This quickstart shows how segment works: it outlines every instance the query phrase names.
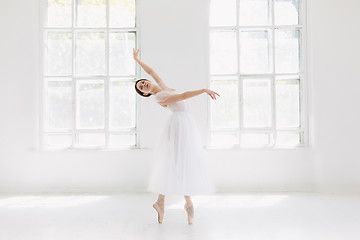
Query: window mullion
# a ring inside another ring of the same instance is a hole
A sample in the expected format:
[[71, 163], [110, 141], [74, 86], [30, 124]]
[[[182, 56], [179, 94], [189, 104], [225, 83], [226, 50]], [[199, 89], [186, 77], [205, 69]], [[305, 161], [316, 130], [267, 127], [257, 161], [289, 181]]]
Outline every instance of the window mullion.
[[[300, 101], [300, 118], [301, 116], [300, 123], [301, 124], [300, 129], [301, 129], [303, 134], [301, 139], [303, 144], [308, 144], [308, 121], [306, 113], [308, 112], [307, 93], [307, 80], [308, 78], [306, 72], [307, 74], [307, 65], [305, 61], [305, 57], [307, 47], [306, 44], [307, 42], [302, 39], [307, 39], [307, 28], [305, 27], [305, 29], [301, 28], [302, 29], [301, 40], [304, 42], [300, 46], [302, 49], [301, 54], [302, 52], [301, 64], [302, 62], [302, 69], [301, 69], [304, 74], [300, 75], [300, 92], [301, 96]], [[299, 20], [301, 21], [300, 24], [301, 26], [307, 26], [306, 19], [306, 15], [304, 9], [306, 9], [306, 4], [305, 0], [302, 0], [298, 7], [300, 7], [299, 12], [300, 16]]]
[[76, 50], [75, 37], [75, 24], [76, 6], [77, 0], [73, 0], [71, 4], [72, 4], [72, 23], [71, 27], [72, 37], [72, 68], [71, 72], [72, 82], [72, 128], [71, 133], [72, 139], [72, 143], [71, 147], [75, 147], [77, 143], [77, 137], [75, 133], [76, 129], [76, 81], [74, 77], [75, 75], [75, 55]]
[[243, 128], [243, 110], [242, 91], [242, 82], [240, 64], [241, 66], [240, 59], [240, 49], [241, 45], [240, 41], [240, 37], [239, 14], [240, 0], [236, 0], [236, 28], [237, 48], [237, 59], [238, 63], [237, 65], [238, 69], [237, 73], [238, 85], [238, 104], [239, 112], [238, 110], [239, 118], [238, 120], [239, 122], [238, 134], [239, 146], [241, 146], [241, 132]]
[[273, 133], [272, 137], [270, 134], [270, 145], [271, 145], [275, 144], [276, 136], [276, 90], [275, 69], [275, 17], [274, 4], [274, 0], [271, 0], [271, 19], [272, 47], [272, 66], [271, 87], [271, 100], [272, 112], [271, 110], [272, 116], [272, 122], [271, 126]]
[[105, 97], [104, 101], [105, 105], [105, 132], [105, 142], [106, 146], [109, 146], [109, 103], [110, 105], [109, 96], [109, 86], [110, 82], [109, 75], [109, 64], [110, 60], [109, 47], [109, 20], [109, 12], [110, 5], [109, 0], [106, 0], [106, 40], [105, 44], [106, 46], [105, 53], [106, 75], [104, 85]]
[[241, 132], [245, 131], [244, 130], [244, 123], [243, 125], [244, 120], [243, 115], [244, 117], [243, 110], [243, 77], [241, 76], [239, 76], [238, 88], [239, 100], [239, 122], [240, 120], [239, 127], [239, 143], [241, 147]]
[[[44, 47], [42, 47], [41, 52], [42, 63], [40, 69], [40, 75], [42, 80], [41, 83], [41, 88], [42, 98], [43, 100], [41, 105], [40, 103], [40, 111], [43, 113], [41, 118], [40, 119], [40, 130], [42, 131], [40, 135], [40, 147], [45, 149], [46, 143], [44, 131], [46, 130], [47, 132], [46, 124], [47, 126], [47, 116], [48, 112], [47, 107], [47, 95], [46, 97], [47, 89], [47, 83], [44, 77], [45, 68], [44, 70], [45, 54]], [[43, 43], [47, 43], [46, 36], [47, 32], [43, 30], [42, 32], [41, 39]]]

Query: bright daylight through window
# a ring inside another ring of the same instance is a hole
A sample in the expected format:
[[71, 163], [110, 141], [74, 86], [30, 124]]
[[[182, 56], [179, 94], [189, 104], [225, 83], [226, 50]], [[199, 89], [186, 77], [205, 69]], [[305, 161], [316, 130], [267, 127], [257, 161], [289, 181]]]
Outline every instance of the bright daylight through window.
[[135, 64], [132, 58], [132, 49], [136, 47], [135, 0], [49, 0], [43, 2], [43, 50], [42, 89], [43, 94], [42, 109], [43, 115], [41, 123], [42, 145], [44, 149], [103, 148], [137, 147], [136, 112], [136, 94], [133, 88], [136, 72]]
[[250, 148], [254, 147], [267, 148], [289, 148], [303, 146], [306, 132], [305, 97], [304, 40], [303, 1], [299, 0], [210, 0], [210, 88], [220, 94], [222, 98], [210, 104], [210, 129], [209, 148]]

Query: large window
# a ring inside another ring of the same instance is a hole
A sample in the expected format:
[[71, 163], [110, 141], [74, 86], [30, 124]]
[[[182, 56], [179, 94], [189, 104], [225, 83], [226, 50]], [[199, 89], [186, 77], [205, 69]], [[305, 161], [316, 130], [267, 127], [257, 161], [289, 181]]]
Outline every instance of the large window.
[[303, 146], [306, 132], [305, 95], [304, 43], [303, 1], [299, 0], [211, 0], [210, 7], [210, 88], [222, 96], [215, 101], [211, 101], [210, 108], [210, 136], [208, 145], [212, 148], [252, 147], [271, 148], [276, 147], [283, 148]]
[[135, 8], [135, 0], [43, 0], [43, 33], [42, 90], [43, 94], [42, 103], [41, 139], [42, 147], [46, 149], [105, 148], [137, 147], [136, 114], [136, 97], [134, 89], [134, 81], [138, 76], [132, 56], [132, 49], [136, 46], [137, 38]]

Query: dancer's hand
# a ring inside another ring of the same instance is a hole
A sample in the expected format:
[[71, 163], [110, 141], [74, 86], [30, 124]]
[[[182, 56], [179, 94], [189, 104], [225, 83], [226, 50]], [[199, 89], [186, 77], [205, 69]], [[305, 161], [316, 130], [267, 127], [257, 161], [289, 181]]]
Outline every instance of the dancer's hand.
[[139, 52], [139, 49], [137, 49], [137, 50], [133, 48], [133, 56], [134, 60], [136, 60]]
[[213, 100], [216, 100], [216, 95], [220, 96], [219, 97], [221, 96], [217, 93], [213, 91], [208, 89], [204, 89], [204, 92], [208, 94]]

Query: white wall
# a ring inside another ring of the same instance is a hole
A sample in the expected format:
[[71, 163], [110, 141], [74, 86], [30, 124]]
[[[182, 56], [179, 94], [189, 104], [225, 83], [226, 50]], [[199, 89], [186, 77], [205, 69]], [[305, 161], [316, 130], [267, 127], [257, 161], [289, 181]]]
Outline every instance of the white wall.
[[[308, 149], [285, 150], [208, 150], [207, 155], [213, 171], [214, 179], [219, 191], [358, 191], [360, 184], [360, 176], [356, 173], [360, 166], [357, 148], [359, 132], [359, 112], [355, 104], [360, 100], [356, 93], [359, 84], [357, 75], [359, 48], [357, 41], [359, 29], [356, 25], [360, 18], [356, 12], [360, 5], [355, 1], [317, 0], [308, 4], [309, 100], [311, 145]], [[0, 192], [80, 192], [141, 191], [146, 188], [153, 140], [169, 113], [147, 99], [140, 98], [140, 125], [141, 143], [145, 149], [121, 151], [88, 151], [42, 152], [37, 150], [39, 105], [39, 8], [38, 0], [9, 0], [0, 2], [0, 22], [1, 26], [0, 63], [1, 70], [0, 107], [2, 114], [0, 120]], [[156, 0], [150, 1], [138, 0], [140, 23], [142, 60], [156, 70], [169, 86], [181, 91], [208, 87], [208, 49], [209, 45], [207, 28], [208, 8], [208, 0], [193, 1], [189, 0], [178, 1]], [[202, 95], [190, 100], [192, 113], [200, 129], [205, 144], [206, 136], [206, 122], [207, 95]]]
[[359, 59], [360, 51], [359, 41], [360, 37], [360, 29], [358, 25], [360, 21], [360, 2], [355, 0], [337, 1], [309, 1], [308, 5], [309, 55], [310, 92], [312, 101], [313, 146], [313, 152], [318, 189], [322, 191], [360, 192], [360, 155], [359, 151], [360, 141], [360, 109], [358, 105], [360, 101], [360, 80], [359, 75], [360, 63]]

